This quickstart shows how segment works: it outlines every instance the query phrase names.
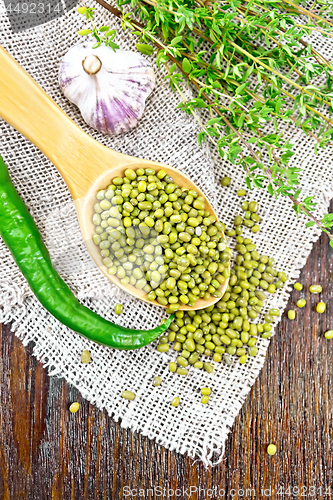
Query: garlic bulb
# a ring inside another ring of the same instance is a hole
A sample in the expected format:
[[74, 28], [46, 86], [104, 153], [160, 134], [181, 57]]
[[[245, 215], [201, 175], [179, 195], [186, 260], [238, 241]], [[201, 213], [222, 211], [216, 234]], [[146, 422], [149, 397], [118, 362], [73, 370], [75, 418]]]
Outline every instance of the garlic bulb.
[[153, 69], [147, 60], [141, 55], [135, 52], [119, 50], [115, 52], [108, 47], [102, 45], [95, 49], [91, 49], [94, 42], [73, 46], [66, 54], [61, 61], [59, 79], [60, 86], [66, 97], [72, 102], [78, 106], [85, 121], [93, 128], [106, 134], [119, 134], [135, 127], [142, 116], [144, 111], [146, 98], [151, 94], [155, 84], [155, 77]]

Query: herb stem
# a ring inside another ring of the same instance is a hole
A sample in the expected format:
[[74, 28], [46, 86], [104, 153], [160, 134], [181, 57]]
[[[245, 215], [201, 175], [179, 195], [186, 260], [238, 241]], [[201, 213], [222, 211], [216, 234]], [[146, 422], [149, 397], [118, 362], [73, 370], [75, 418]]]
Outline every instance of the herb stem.
[[[93, 27], [94, 30], [97, 31], [97, 28], [92, 17], [90, 16], [89, 18]], [[81, 2], [86, 9], [87, 9], [87, 7], [84, 1], [85, 0], [81, 0]]]
[[300, 6], [295, 4], [289, 0], [283, 0], [283, 2], [291, 6], [295, 9], [310, 17], [325, 23], [332, 27], [333, 27], [333, 24], [328, 21], [325, 19], [319, 16], [318, 16], [312, 12], [305, 9]]
[[[135, 20], [131, 12], [124, 13], [103, 0], [96, 1], [119, 19], [123, 28], [128, 29], [144, 42], [149, 42], [158, 49], [157, 58], [158, 67], [165, 66], [171, 86], [182, 97], [179, 107], [194, 116], [200, 127], [199, 142], [203, 142], [206, 138], [216, 146], [222, 157], [245, 168], [247, 185], [264, 188], [268, 179], [268, 191], [275, 196], [282, 195], [289, 197], [297, 214], [303, 213], [310, 221], [323, 231], [328, 233], [333, 247], [333, 237], [327, 229], [333, 226], [333, 217], [325, 216], [321, 222], [311, 213], [316, 205], [310, 197], [299, 200], [299, 168], [287, 165], [293, 153], [289, 141], [282, 141], [283, 132], [277, 130], [277, 119], [288, 122], [301, 129], [315, 140], [315, 146], [325, 147], [333, 135], [333, 120], [318, 109], [320, 104], [332, 108], [333, 94], [331, 90], [332, 64], [301, 37], [312, 32], [318, 32], [326, 36], [333, 37], [329, 29], [324, 29], [321, 25], [333, 26], [319, 15], [323, 9], [309, 11], [289, 0], [272, 1], [260, 0], [245, 0], [246, 5], [230, 0], [196, 0], [192, 3], [184, 3], [177, 0], [170, 0], [166, 3], [159, 0], [131, 0], [134, 14], [145, 24]], [[183, 79], [190, 82], [197, 91], [197, 97], [187, 101], [180, 84]], [[264, 135], [263, 127], [273, 116], [276, 133]], [[315, 85], [311, 83], [322, 69], [326, 78], [326, 85]], [[267, 149], [269, 162], [265, 165], [256, 151], [258, 147]], [[205, 126], [205, 115], [198, 114], [194, 109], [204, 107], [213, 121]], [[254, 91], [246, 84], [251, 73], [256, 76], [257, 82]], [[294, 16], [308, 16], [308, 25], [295, 21]], [[211, 48], [201, 47], [201, 42], [207, 42]], [[268, 45], [264, 48], [260, 43], [264, 38]], [[291, 99], [295, 104], [293, 108], [285, 97]], [[125, 4], [127, 0], [119, 0], [120, 5]]]

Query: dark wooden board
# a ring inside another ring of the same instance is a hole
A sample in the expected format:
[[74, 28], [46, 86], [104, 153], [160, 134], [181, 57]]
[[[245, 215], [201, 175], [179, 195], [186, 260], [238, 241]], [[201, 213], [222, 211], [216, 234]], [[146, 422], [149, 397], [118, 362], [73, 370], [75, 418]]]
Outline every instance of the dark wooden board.
[[[297, 320], [291, 321], [284, 317], [271, 344], [265, 365], [235, 423], [227, 441], [224, 459], [220, 465], [206, 470], [202, 464], [158, 446], [146, 438], [123, 429], [106, 414], [84, 400], [77, 391], [63, 380], [48, 376], [42, 366], [10, 331], [7, 326], [2, 328], [0, 338], [0, 500], [40, 500], [165, 499], [269, 499], [298, 498], [321, 500], [331, 498], [329, 488], [333, 489], [332, 452], [333, 376], [333, 341], [326, 341], [322, 335], [327, 329], [333, 329], [332, 277], [333, 267], [333, 252], [328, 245], [328, 237], [322, 236], [314, 248], [299, 280], [305, 285], [305, 292], [293, 292], [288, 306], [293, 308], [299, 296], [304, 295], [308, 302], [306, 308], [297, 311]], [[325, 287], [322, 296], [328, 306], [326, 314], [320, 315], [314, 310], [319, 296], [308, 294], [308, 285], [319, 282]], [[273, 457], [267, 456], [266, 447], [270, 441], [278, 446], [278, 453]], [[68, 411], [69, 404], [77, 399], [82, 407], [76, 415]]]

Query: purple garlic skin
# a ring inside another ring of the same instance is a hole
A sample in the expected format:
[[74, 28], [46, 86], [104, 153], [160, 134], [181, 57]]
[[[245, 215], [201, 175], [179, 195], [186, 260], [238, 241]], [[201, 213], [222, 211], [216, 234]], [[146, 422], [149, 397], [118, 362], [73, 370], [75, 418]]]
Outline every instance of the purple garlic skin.
[[94, 42], [87, 42], [72, 47], [65, 55], [61, 61], [59, 75], [59, 84], [65, 96], [79, 108], [84, 119], [91, 127], [100, 132], [111, 135], [116, 135], [130, 130], [136, 126], [144, 111], [146, 100], [153, 90], [155, 85], [155, 74], [149, 62], [141, 55], [135, 52], [119, 50], [115, 52], [110, 48], [103, 45], [95, 49], [91, 49]]

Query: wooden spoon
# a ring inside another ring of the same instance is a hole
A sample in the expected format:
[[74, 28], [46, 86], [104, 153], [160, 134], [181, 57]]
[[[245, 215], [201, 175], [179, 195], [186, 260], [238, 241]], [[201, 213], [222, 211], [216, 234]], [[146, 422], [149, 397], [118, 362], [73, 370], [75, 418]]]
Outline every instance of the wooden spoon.
[[[123, 285], [117, 277], [109, 275], [107, 268], [103, 264], [99, 249], [93, 242], [94, 227], [92, 220], [97, 191], [105, 188], [115, 176], [122, 176], [127, 168], [143, 168], [152, 167], [157, 170], [163, 169], [174, 178], [175, 183], [182, 187], [195, 190], [202, 196], [206, 195], [187, 177], [176, 169], [166, 165], [133, 157], [116, 152], [102, 145], [85, 133], [71, 120], [67, 116], [35, 82], [28, 73], [0, 46], [0, 116], [35, 145], [47, 156], [56, 167], [64, 179], [69, 189], [75, 205], [83, 239], [91, 256], [104, 275], [123, 290], [142, 300], [163, 307], [156, 301], [151, 302], [146, 299], [146, 293], [130, 285]], [[217, 302], [219, 298], [211, 297], [207, 300], [200, 299], [196, 302], [195, 309], [205, 308]], [[217, 218], [213, 208], [205, 197], [207, 210]], [[220, 292], [224, 293], [228, 284], [228, 279], [221, 285]], [[180, 309], [191, 309], [188, 305], [183, 305]]]

